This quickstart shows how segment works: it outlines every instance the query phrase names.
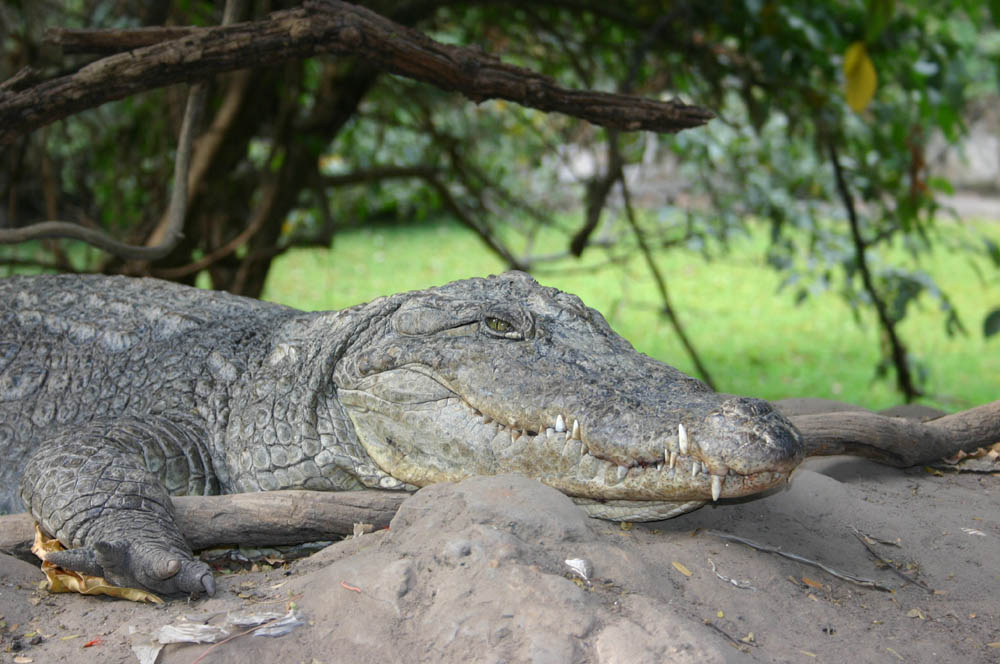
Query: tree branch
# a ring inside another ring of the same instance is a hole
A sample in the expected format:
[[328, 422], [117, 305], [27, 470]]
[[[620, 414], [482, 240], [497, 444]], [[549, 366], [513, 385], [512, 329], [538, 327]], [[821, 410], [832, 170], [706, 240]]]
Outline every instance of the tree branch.
[[894, 322], [889, 315], [887, 308], [877, 291], [865, 255], [865, 244], [861, 236], [859, 224], [853, 200], [843, 173], [835, 143], [833, 138], [827, 137], [827, 143], [834, 172], [837, 188], [847, 213], [853, 242], [863, 285], [870, 298], [875, 309], [881, 326], [885, 332], [890, 346], [891, 355], [897, 376], [897, 385], [908, 403], [922, 394], [913, 381], [910, 370], [906, 347], [897, 333]]
[[866, 457], [889, 465], [903, 467], [932, 462], [955, 454], [960, 451], [970, 452], [1000, 441], [1000, 400], [962, 412], [945, 416], [923, 423], [913, 420], [885, 416], [865, 411], [827, 413], [795, 416], [789, 418], [802, 433], [808, 457], [846, 454]]
[[153, 260], [167, 255], [180, 239], [187, 208], [188, 189], [187, 180], [191, 157], [193, 138], [199, 115], [204, 106], [206, 92], [204, 84], [195, 84], [189, 93], [175, 160], [173, 186], [167, 215], [168, 221], [163, 233], [163, 240], [154, 246], [144, 247], [130, 245], [116, 240], [102, 231], [63, 221], [48, 221], [36, 223], [22, 228], [0, 231], [0, 243], [9, 244], [44, 238], [68, 238], [80, 240], [126, 259]]
[[560, 112], [611, 128], [671, 132], [703, 124], [713, 116], [709, 111], [674, 100], [664, 102], [633, 96], [562, 88], [547, 77], [519, 67], [503, 64], [499, 59], [470, 49], [437, 43], [420, 32], [397, 24], [364, 8], [333, 0], [308, 0], [301, 8], [273, 13], [266, 20], [193, 30], [187, 36], [106, 57], [84, 67], [74, 74], [49, 80], [23, 90], [0, 95], [0, 144], [9, 144], [19, 135], [88, 108], [154, 88], [202, 78], [223, 72], [313, 56], [318, 54], [359, 55], [381, 69], [465, 94], [476, 103], [497, 97], [549, 112]]
[[[626, 219], [637, 241], [638, 245], [659, 292], [661, 297], [662, 307], [661, 311], [667, 318], [692, 361], [701, 379], [714, 390], [716, 388], [710, 374], [687, 335], [671, 302], [665, 280], [657, 265], [636, 218], [623, 168], [623, 160], [620, 155], [616, 155], [610, 160], [617, 165], [617, 176], [621, 186]], [[609, 144], [614, 151], [618, 153], [617, 135], [613, 134], [609, 139]]]
[[[352, 533], [355, 522], [370, 524], [376, 529], [385, 528], [409, 493], [371, 490], [339, 492], [286, 490], [268, 492], [211, 496], [182, 496], [172, 498], [178, 524], [187, 541], [194, 550], [236, 544], [252, 546], [291, 544], [336, 539]], [[33, 519], [28, 513], [0, 516], [0, 551], [11, 552], [19, 555], [28, 549], [33, 536]]]

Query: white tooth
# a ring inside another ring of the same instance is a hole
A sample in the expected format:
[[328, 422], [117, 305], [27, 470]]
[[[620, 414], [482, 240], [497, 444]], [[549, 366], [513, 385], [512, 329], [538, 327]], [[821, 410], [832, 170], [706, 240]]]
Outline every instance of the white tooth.
[[659, 463], [657, 463], [656, 466], [655, 465], [657, 471], [661, 471], [663, 469], [663, 465], [665, 465], [661, 462]]
[[546, 428], [545, 432], [547, 437], [551, 437], [552, 436], [554, 432], [554, 428], [548, 427], [550, 428]]
[[692, 463], [692, 477], [696, 477], [700, 471], [700, 464], [697, 460]]
[[676, 452], [670, 452], [669, 457], [669, 465], [668, 463], [670, 469], [674, 469], [676, 466], [678, 455]]
[[582, 445], [577, 441], [567, 441], [562, 451], [562, 456], [567, 458], [578, 463], [582, 455]]
[[723, 477], [718, 475], [712, 475], [712, 483], [711, 487], [712, 493], [712, 497], [713, 501], [717, 501], [721, 495], [722, 488], [723, 484]]
[[689, 448], [688, 438], [687, 434], [686, 429], [682, 423], [679, 423], [678, 428], [678, 443], [681, 454], [688, 454]]
[[589, 448], [586, 443], [584, 443], [581, 439], [582, 449], [584, 453], [589, 453]]
[[580, 427], [578, 420], [574, 420], [572, 430], [571, 437], [578, 440], [582, 440], [581, 434]]
[[521, 431], [516, 429], [512, 429], [511, 432], [511, 436], [512, 442], [516, 442], [519, 437], [520, 437], [522, 433]]
[[620, 482], [624, 480], [628, 472], [628, 468], [624, 466], [619, 465], [617, 468], [617, 481]]
[[566, 432], [566, 427], [565, 422], [563, 417], [560, 413], [557, 417], [555, 425], [555, 431], [560, 432]]

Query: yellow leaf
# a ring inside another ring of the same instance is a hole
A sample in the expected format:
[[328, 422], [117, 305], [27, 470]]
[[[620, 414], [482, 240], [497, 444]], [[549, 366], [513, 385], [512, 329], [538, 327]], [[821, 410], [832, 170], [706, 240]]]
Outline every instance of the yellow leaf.
[[36, 524], [35, 538], [31, 551], [43, 561], [41, 568], [46, 577], [47, 588], [50, 593], [75, 592], [87, 595], [97, 595], [101, 594], [135, 601], [162, 604], [163, 600], [156, 595], [144, 590], [114, 586], [101, 577], [92, 576], [61, 568], [45, 559], [45, 554], [64, 549], [58, 540], [46, 537]]
[[692, 572], [685, 566], [679, 562], [673, 560], [672, 564], [675, 569], [685, 576], [689, 577], [692, 576]]
[[875, 69], [864, 42], [858, 41], [850, 45], [844, 55], [843, 65], [846, 89], [846, 98], [849, 106], [856, 112], [860, 112], [864, 110], [873, 98], [877, 84], [877, 77]]
[[717, 614], [717, 618], [724, 618], [724, 613], [722, 610], [718, 610], [716, 616]]

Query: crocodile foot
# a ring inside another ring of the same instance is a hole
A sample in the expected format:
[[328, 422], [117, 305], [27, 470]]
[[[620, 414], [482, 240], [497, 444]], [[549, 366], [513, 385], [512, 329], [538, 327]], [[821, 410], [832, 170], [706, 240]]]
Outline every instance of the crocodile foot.
[[46, 560], [64, 568], [101, 577], [118, 586], [143, 588], [162, 595], [195, 594], [205, 593], [211, 597], [215, 592], [215, 581], [207, 564], [195, 558], [189, 553], [150, 543], [117, 540], [95, 542], [90, 546], [46, 554]]

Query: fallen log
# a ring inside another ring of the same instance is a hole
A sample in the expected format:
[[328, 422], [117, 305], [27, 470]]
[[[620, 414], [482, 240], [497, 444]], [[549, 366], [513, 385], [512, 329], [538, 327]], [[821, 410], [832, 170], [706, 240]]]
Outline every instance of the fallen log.
[[926, 421], [887, 416], [863, 410], [798, 415], [790, 414], [789, 418], [802, 433], [807, 456], [849, 455], [865, 457], [887, 465], [905, 467], [933, 462], [954, 455], [959, 451], [968, 452], [1000, 442], [1000, 400], [972, 409]]
[[[386, 527], [408, 494], [397, 492], [372, 490], [335, 492], [296, 490], [211, 496], [180, 496], [173, 499], [179, 528], [194, 550], [236, 544], [252, 546], [291, 544], [334, 539], [353, 533], [354, 523], [371, 524], [375, 530]], [[27, 513], [0, 516], [0, 551], [22, 556], [29, 550], [34, 534], [33, 518]]]

